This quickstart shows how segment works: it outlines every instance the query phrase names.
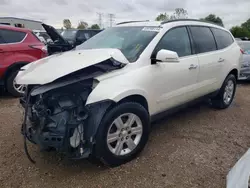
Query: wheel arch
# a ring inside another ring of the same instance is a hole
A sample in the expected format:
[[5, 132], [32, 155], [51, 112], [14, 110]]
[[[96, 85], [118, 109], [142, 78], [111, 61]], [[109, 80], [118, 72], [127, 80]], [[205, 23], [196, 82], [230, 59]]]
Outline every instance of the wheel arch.
[[3, 77], [5, 83], [5, 85], [8, 77], [11, 73], [12, 72], [19, 69], [24, 66], [28, 64], [30, 62], [21, 61], [19, 62], [14, 63], [8, 67]]
[[148, 103], [147, 99], [142, 95], [138, 94], [132, 94], [134, 95], [130, 95], [123, 98], [119, 101], [116, 103], [120, 104], [118, 103], [131, 102], [135, 102], [141, 104], [147, 111], [149, 110]]
[[231, 74], [233, 74], [235, 77], [237, 81], [238, 79], [239, 71], [235, 68], [233, 69], [229, 72], [227, 76]]

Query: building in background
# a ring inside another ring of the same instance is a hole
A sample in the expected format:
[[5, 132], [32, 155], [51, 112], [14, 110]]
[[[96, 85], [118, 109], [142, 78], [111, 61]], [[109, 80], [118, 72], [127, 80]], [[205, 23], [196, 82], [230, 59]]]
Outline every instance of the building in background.
[[41, 21], [37, 21], [28, 19], [17, 18], [13, 17], [0, 17], [0, 24], [8, 25], [16, 27], [27, 28], [33, 30], [44, 30], [44, 29], [41, 24], [43, 23]]

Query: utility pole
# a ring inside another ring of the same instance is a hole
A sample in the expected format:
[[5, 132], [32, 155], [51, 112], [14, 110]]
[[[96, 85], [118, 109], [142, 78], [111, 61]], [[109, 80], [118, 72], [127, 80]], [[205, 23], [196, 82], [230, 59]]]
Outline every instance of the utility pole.
[[98, 20], [100, 28], [102, 29], [103, 27], [102, 21], [103, 13], [97, 13], [98, 15]]
[[110, 13], [111, 14], [108, 14], [109, 17], [110, 27], [112, 27], [112, 23], [113, 25], [115, 15]]

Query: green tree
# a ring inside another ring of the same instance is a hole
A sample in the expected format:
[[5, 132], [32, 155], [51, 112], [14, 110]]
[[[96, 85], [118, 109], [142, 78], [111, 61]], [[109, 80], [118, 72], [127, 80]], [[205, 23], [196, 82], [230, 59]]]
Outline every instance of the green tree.
[[92, 29], [100, 29], [99, 25], [98, 24], [94, 24], [89, 28]]
[[238, 26], [234, 26], [236, 27], [232, 27], [230, 30], [233, 35], [235, 38], [246, 37], [250, 38], [250, 32], [247, 28]]
[[243, 26], [241, 27], [248, 29], [246, 30], [250, 31], [250, 18], [240, 26]]
[[166, 12], [164, 13], [159, 14], [156, 18], [155, 20], [158, 21], [164, 21], [178, 19], [184, 19], [188, 18], [188, 14], [187, 10], [186, 10], [182, 8], [176, 8], [174, 13], [173, 14], [169, 16]]
[[208, 15], [207, 17], [199, 19], [202, 20], [215, 23], [216, 24], [224, 27], [224, 26], [223, 22], [221, 18], [213, 14]]
[[82, 21], [81, 20], [78, 24], [77, 29], [85, 29], [89, 26], [88, 25], [86, 22]]
[[168, 14], [165, 12], [166, 13], [162, 13], [157, 16], [155, 20], [158, 21], [166, 21], [170, 19]]
[[68, 19], [64, 19], [63, 22], [63, 26], [67, 29], [71, 29], [72, 27], [71, 21]]
[[175, 11], [170, 17], [171, 20], [178, 19], [184, 19], [188, 18], [188, 14], [187, 10], [186, 10], [182, 8], [176, 8]]

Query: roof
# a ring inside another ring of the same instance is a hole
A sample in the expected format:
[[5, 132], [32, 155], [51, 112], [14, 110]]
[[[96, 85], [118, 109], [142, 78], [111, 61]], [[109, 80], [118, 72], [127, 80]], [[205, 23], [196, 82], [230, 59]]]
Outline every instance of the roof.
[[0, 21], [2, 19], [13, 19], [20, 20], [34, 22], [41, 23], [43, 22], [29, 19], [20, 18], [12, 17], [0, 17]]
[[200, 25], [215, 27], [220, 28], [226, 29], [221, 26], [214, 23], [209, 22], [201, 20], [193, 19], [177, 19], [175, 20], [170, 20], [161, 22], [159, 21], [148, 21], [150, 20], [142, 21], [130, 21], [118, 23], [117, 26], [156, 26], [154, 27], [164, 26], [168, 24], [177, 24], [185, 22], [188, 22], [188, 24], [195, 25], [195, 24]]
[[24, 32], [28, 32], [32, 30], [25, 28], [21, 28], [7, 25], [0, 24], [0, 29], [6, 29], [10, 30]]

